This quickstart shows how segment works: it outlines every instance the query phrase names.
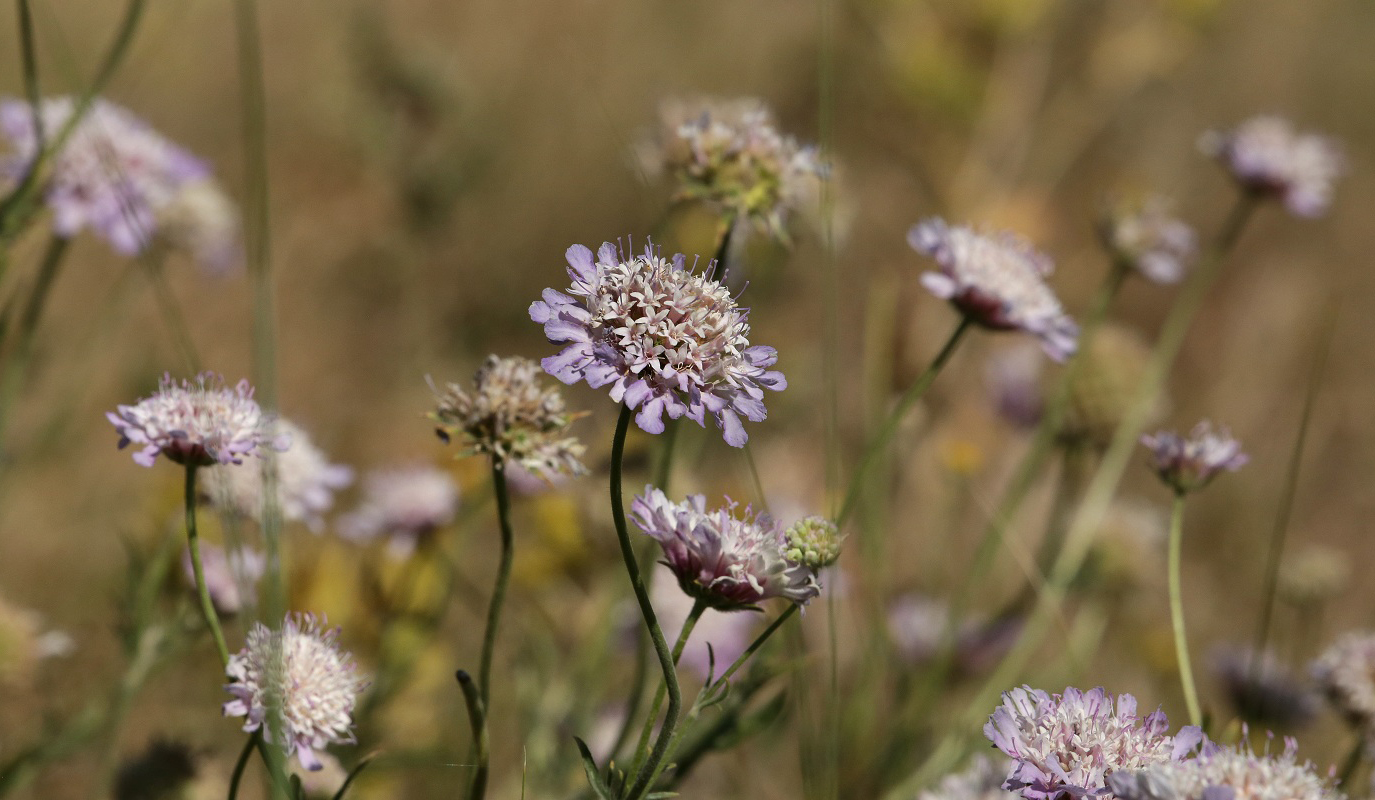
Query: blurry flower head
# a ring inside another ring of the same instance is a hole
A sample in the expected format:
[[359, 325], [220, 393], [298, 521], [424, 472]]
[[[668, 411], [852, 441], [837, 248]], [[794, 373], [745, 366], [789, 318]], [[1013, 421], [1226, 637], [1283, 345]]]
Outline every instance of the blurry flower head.
[[338, 532], [346, 538], [360, 543], [388, 537], [394, 555], [405, 556], [438, 529], [450, 523], [456, 514], [459, 498], [458, 488], [448, 472], [428, 466], [410, 466], [370, 472], [363, 480], [364, 499], [357, 509], [339, 520]]
[[1320, 545], [1309, 545], [1282, 562], [1278, 578], [1277, 593], [1282, 599], [1296, 607], [1310, 607], [1329, 601], [1344, 591], [1351, 578], [1351, 563], [1349, 558], [1342, 550]]
[[1310, 665], [1310, 675], [1333, 707], [1353, 725], [1365, 731], [1366, 737], [1375, 734], [1375, 633], [1367, 631], [1352, 631], [1342, 635]]
[[1010, 800], [1018, 795], [1002, 788], [1011, 765], [1006, 758], [995, 759], [979, 753], [963, 771], [945, 776], [936, 787], [918, 794], [916, 800]]
[[1115, 500], [1107, 509], [1089, 554], [1088, 567], [1083, 574], [1098, 590], [1117, 595], [1148, 586], [1166, 572], [1163, 558], [1168, 529], [1167, 516], [1158, 505], [1134, 500]]
[[[238, 613], [246, 604], [251, 604], [255, 596], [257, 582], [266, 571], [266, 558], [262, 553], [247, 547], [239, 548], [226, 553], [225, 549], [210, 543], [201, 542], [200, 546], [201, 562], [207, 590], [217, 613], [224, 616], [231, 616]], [[182, 564], [184, 575], [190, 588], [195, 589], [194, 570], [189, 549], [183, 552]]]
[[1319, 700], [1309, 685], [1296, 676], [1269, 651], [1257, 657], [1252, 649], [1222, 645], [1214, 649], [1211, 660], [1214, 671], [1239, 717], [1246, 723], [1271, 728], [1293, 729], [1307, 724], [1318, 712]]
[[[757, 620], [754, 615], [723, 612], [708, 608], [701, 615], [682, 652], [680, 663], [704, 677], [714, 669], [714, 676], [718, 677], [749, 647]], [[661, 574], [656, 575], [651, 588], [651, 598], [666, 638], [671, 642], [676, 640], [694, 603], [693, 599], [678, 588], [669, 569], [659, 567]], [[637, 608], [627, 619], [637, 632], [644, 625]]]
[[1197, 253], [1196, 234], [1190, 226], [1173, 216], [1170, 202], [1161, 196], [1152, 195], [1135, 202], [1118, 202], [1104, 217], [1100, 230], [1108, 248], [1119, 261], [1154, 283], [1173, 284], [1181, 280]]
[[782, 372], [767, 370], [777, 362], [777, 352], [771, 347], [750, 345], [747, 309], [740, 308], [728, 289], [706, 273], [689, 270], [681, 254], [667, 261], [650, 245], [638, 256], [630, 256], [608, 241], [594, 255], [586, 246], [574, 245], [566, 253], [572, 285], [568, 295], [548, 288], [530, 308], [531, 319], [541, 324], [550, 343], [567, 343], [560, 354], [542, 359], [544, 369], [568, 385], [584, 380], [594, 388], [609, 385], [612, 400], [638, 410], [635, 420], [648, 433], [663, 433], [665, 412], [672, 420], [685, 416], [704, 426], [706, 414], [714, 415], [727, 443], [740, 448], [748, 439], [740, 417], [759, 422], [765, 418], [764, 389], [780, 391], [787, 387]]
[[639, 146], [640, 163], [650, 175], [667, 173], [676, 185], [675, 198], [705, 201], [735, 219], [750, 220], [781, 241], [788, 242], [787, 223], [789, 213], [816, 204], [828, 172], [814, 147], [802, 147], [791, 137], [780, 135], [768, 107], [755, 99], [673, 101], [661, 106], [661, 128], [656, 140]]
[[1003, 693], [1003, 704], [995, 710], [984, 728], [985, 736], [1014, 761], [1003, 786], [1029, 800], [1057, 800], [1107, 794], [1107, 779], [1119, 770], [1131, 771], [1180, 759], [1202, 740], [1199, 728], [1187, 727], [1174, 737], [1167, 734], [1168, 721], [1161, 710], [1139, 718], [1135, 697], [1126, 693], [1115, 698], [1100, 687], [1086, 692], [1071, 687], [1056, 696], [1026, 686]]
[[[335, 492], [349, 486], [353, 480], [353, 470], [348, 466], [331, 463], [303, 429], [288, 420], [278, 419], [276, 425], [277, 434], [290, 440], [290, 446], [275, 459], [277, 503], [283, 517], [288, 520], [304, 522], [312, 531], [318, 532], [323, 526], [325, 513], [333, 507]], [[262, 465], [250, 463], [216, 465], [204, 471], [202, 487], [204, 496], [216, 507], [254, 520], [260, 520], [264, 506]]]
[[1019, 340], [1011, 346], [999, 350], [989, 359], [985, 372], [985, 382], [994, 405], [1000, 416], [1016, 428], [1032, 430], [1040, 421], [1045, 409], [1045, 401], [1042, 376], [1045, 370], [1045, 357], [1038, 346]]
[[223, 705], [224, 716], [246, 716], [244, 731], [251, 732], [261, 729], [270, 742], [273, 735], [268, 719], [268, 705], [280, 702], [286, 740], [281, 744], [288, 756], [294, 754], [308, 770], [321, 770], [324, 765], [317, 753], [332, 743], [353, 743], [351, 714], [359, 694], [368, 686], [368, 680], [360, 676], [351, 655], [338, 648], [338, 628], [325, 630], [317, 618], [309, 614], [288, 614], [277, 631], [255, 622], [247, 637], [246, 647], [230, 659], [225, 672], [232, 682], [224, 687], [235, 698]]
[[0, 687], [27, 688], [41, 662], [49, 658], [66, 656], [75, 649], [75, 643], [69, 635], [61, 631], [45, 630], [44, 619], [36, 612], [13, 605], [0, 596]]
[[[1107, 323], [1099, 327], [1079, 356], [1077, 367], [1069, 373], [1068, 396], [1061, 433], [1064, 437], [1104, 448], [1109, 445], [1119, 425], [1137, 400], [1143, 386], [1151, 355], [1151, 348], [1135, 330], [1121, 325]], [[1152, 398], [1148, 422], [1159, 421], [1165, 402], [1158, 394]]]
[[1221, 471], [1236, 471], [1247, 463], [1248, 457], [1242, 452], [1238, 443], [1225, 428], [1215, 429], [1210, 421], [1204, 421], [1196, 425], [1187, 438], [1169, 430], [1142, 437], [1141, 443], [1151, 451], [1153, 468], [1164, 482], [1180, 493], [1188, 493], [1202, 488]]
[[658, 541], [664, 552], [665, 564], [673, 571], [685, 593], [707, 602], [710, 607], [722, 610], [749, 608], [772, 597], [781, 597], [803, 605], [820, 592], [813, 569], [789, 559], [785, 552], [786, 541], [780, 525], [765, 513], [754, 514], [750, 508], [740, 509], [734, 502], [708, 512], [703, 495], [691, 495], [682, 503], [672, 503], [662, 491], [647, 485], [645, 492], [632, 501], [631, 517], [644, 532]]
[[118, 446], [122, 449], [131, 443], [143, 446], [133, 457], [136, 463], [151, 468], [159, 454], [176, 463], [191, 466], [208, 466], [216, 464], [241, 464], [244, 458], [264, 446], [285, 451], [291, 442], [285, 437], [269, 437], [272, 421], [253, 399], [253, 389], [245, 379], [230, 389], [215, 373], [203, 372], [192, 381], [174, 381], [168, 373], [163, 376], [156, 393], [132, 406], [118, 406], [116, 411], [105, 414], [121, 436]]
[[217, 182], [209, 178], [186, 182], [157, 212], [157, 234], [160, 242], [188, 254], [209, 271], [219, 273], [227, 272], [242, 265], [244, 255], [241, 222], [238, 208]]
[[1223, 165], [1241, 187], [1255, 195], [1279, 199], [1292, 214], [1307, 217], [1322, 216], [1330, 203], [1334, 184], [1344, 171], [1344, 160], [1340, 150], [1332, 140], [1320, 135], [1298, 133], [1289, 121], [1277, 116], [1257, 116], [1243, 122], [1230, 131], [1209, 131], [1199, 139], [1200, 150]]
[[1038, 337], [1046, 354], [1061, 362], [1075, 351], [1079, 328], [1064, 312], [1060, 303], [1044, 279], [1054, 270], [1050, 259], [1013, 234], [985, 235], [964, 226], [952, 227], [939, 218], [930, 218], [913, 227], [907, 235], [911, 248], [935, 260], [940, 271], [924, 273], [921, 279], [924, 286], [936, 296], [949, 301], [968, 318], [992, 330], [1022, 330]]
[[1257, 754], [1244, 744], [1224, 748], [1210, 742], [1204, 745], [1197, 757], [1152, 765], [1141, 769], [1118, 771], [1108, 777], [1109, 789], [1121, 800], [1339, 800], [1342, 796], [1316, 773], [1311, 763], [1296, 761], [1297, 743], [1287, 738], [1281, 755]]
[[452, 436], [460, 436], [470, 453], [487, 453], [502, 464], [519, 465], [529, 472], [543, 477], [584, 474], [586, 470], [580, 460], [585, 448], [576, 439], [567, 435], [571, 422], [580, 415], [566, 411], [561, 393], [555, 388], [541, 385], [542, 370], [537, 362], [517, 357], [500, 358], [491, 354], [475, 375], [472, 391], [451, 382], [441, 390], [432, 383], [438, 406], [432, 417], [440, 424], [436, 431], [446, 441]]
[[830, 566], [838, 560], [844, 538], [835, 523], [819, 516], [808, 516], [794, 523], [785, 530], [785, 556], [788, 560], [805, 565], [814, 572]]

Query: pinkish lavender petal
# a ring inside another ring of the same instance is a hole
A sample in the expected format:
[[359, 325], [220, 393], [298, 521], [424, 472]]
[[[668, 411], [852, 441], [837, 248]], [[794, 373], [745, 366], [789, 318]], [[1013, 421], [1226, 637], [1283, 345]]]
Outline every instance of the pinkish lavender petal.
[[1239, 185], [1258, 196], [1278, 198], [1295, 216], [1320, 217], [1329, 206], [1334, 184], [1345, 170], [1344, 157], [1334, 142], [1320, 135], [1298, 133], [1287, 119], [1275, 116], [1257, 116], [1245, 121], [1230, 131], [1206, 133], [1200, 140], [1200, 149], [1226, 167]]
[[1169, 430], [1142, 437], [1141, 443], [1151, 451], [1153, 468], [1165, 483], [1181, 494], [1201, 489], [1221, 471], [1236, 471], [1248, 462], [1248, 457], [1242, 452], [1238, 443], [1225, 428], [1214, 429], [1212, 422], [1204, 421], [1196, 425], [1187, 438]]
[[219, 464], [241, 464], [244, 458], [264, 446], [284, 451], [290, 443], [268, 437], [272, 419], [264, 414], [253, 399], [253, 388], [243, 380], [232, 389], [227, 388], [220, 376], [206, 371], [192, 381], [174, 382], [169, 373], [163, 376], [156, 393], [133, 406], [121, 406], [106, 415], [120, 435], [119, 448], [135, 443], [143, 448], [132, 456], [137, 464], [151, 467], [159, 454], [177, 463], [204, 466]]

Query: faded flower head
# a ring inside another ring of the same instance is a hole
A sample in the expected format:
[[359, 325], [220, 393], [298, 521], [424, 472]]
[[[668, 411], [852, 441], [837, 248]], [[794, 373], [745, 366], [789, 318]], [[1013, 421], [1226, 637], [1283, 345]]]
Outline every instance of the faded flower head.
[[1159, 709], [1144, 718], [1138, 716], [1136, 699], [1128, 693], [1114, 697], [1100, 687], [1086, 692], [1071, 687], [1056, 696], [1026, 686], [1003, 693], [1003, 704], [993, 712], [983, 731], [996, 747], [1014, 760], [1003, 787], [1029, 800], [1059, 800], [1063, 798], [1100, 797], [1108, 794], [1107, 779], [1119, 770], [1131, 771], [1179, 760], [1202, 740], [1199, 728], [1186, 727], [1173, 737], [1167, 734], [1168, 720]]
[[[251, 603], [255, 595], [257, 582], [266, 571], [266, 558], [262, 553], [247, 547], [239, 548], [228, 552], [219, 546], [202, 542], [200, 548], [202, 567], [207, 590], [217, 614], [231, 616], [238, 613], [247, 602]], [[183, 572], [190, 588], [195, 589], [194, 570], [189, 549], [183, 552], [182, 562]]]
[[[304, 522], [313, 532], [321, 531], [324, 521], [323, 517], [333, 506], [335, 492], [348, 487], [353, 481], [353, 470], [348, 466], [331, 463], [303, 429], [288, 420], [278, 419], [277, 424], [278, 435], [290, 438], [290, 447], [275, 459], [278, 508], [286, 520]], [[262, 467], [257, 464], [226, 464], [209, 468], [203, 474], [203, 494], [218, 508], [255, 520], [260, 520], [264, 505]]]
[[689, 271], [681, 254], [667, 261], [650, 245], [640, 256], [630, 256], [608, 241], [595, 255], [586, 247], [574, 244], [566, 253], [572, 285], [568, 295], [548, 288], [530, 308], [531, 319], [541, 324], [550, 343], [567, 343], [559, 354], [542, 359], [543, 369], [568, 385], [584, 380], [594, 388], [609, 385], [612, 400], [638, 410], [635, 420], [648, 433], [663, 433], [665, 412], [672, 420], [685, 416], [704, 426], [707, 412], [715, 417], [727, 443], [740, 448], [748, 439], [740, 417], [759, 422], [766, 417], [762, 390], [782, 391], [787, 385], [781, 372], [768, 370], [778, 359], [774, 348], [749, 344], [748, 310], [740, 308], [728, 289], [705, 272]]
[[451, 522], [455, 516], [459, 499], [458, 489], [448, 472], [427, 466], [409, 466], [371, 472], [363, 480], [364, 498], [359, 507], [339, 521], [339, 534], [358, 543], [385, 537], [389, 538], [393, 554], [400, 556], [408, 555], [417, 544], [427, 539], [438, 529]]
[[1368, 631], [1354, 631], [1343, 634], [1310, 665], [1310, 675], [1333, 707], [1353, 725], [1364, 730], [1367, 737], [1375, 733], [1375, 634]]
[[1286, 739], [1282, 755], [1256, 754], [1244, 743], [1224, 748], [1210, 742], [1204, 745], [1196, 758], [1153, 765], [1140, 770], [1116, 772], [1108, 778], [1110, 790], [1121, 800], [1339, 800], [1343, 796], [1317, 774], [1310, 762], [1299, 763], [1296, 758], [1297, 743], [1292, 739]]
[[676, 184], [676, 198], [699, 200], [714, 205], [733, 218], [750, 220], [784, 243], [788, 242], [787, 217], [794, 210], [816, 204], [828, 172], [814, 147], [802, 147], [791, 137], [780, 135], [769, 109], [756, 99], [671, 101], [661, 107], [661, 128], [657, 140], [639, 147], [640, 161], [648, 174], [668, 174]]
[[1232, 705], [1244, 722], [1268, 728], [1293, 729], [1307, 724], [1318, 712], [1319, 700], [1311, 686], [1296, 676], [1268, 650], [1257, 658], [1253, 649], [1220, 645], [1212, 654], [1212, 666]]
[[285, 451], [291, 442], [284, 437], [269, 438], [272, 421], [253, 400], [253, 389], [245, 379], [230, 389], [216, 373], [203, 372], [192, 381], [175, 382], [168, 373], [163, 375], [156, 393], [132, 406], [118, 406], [116, 411], [105, 414], [121, 435], [120, 449], [132, 443], [143, 446], [133, 457], [136, 463], [151, 468], [159, 453], [175, 463], [193, 466], [209, 466], [215, 464], [241, 464], [244, 458], [264, 446]]
[[1277, 592], [1279, 596], [1289, 604], [1299, 607], [1310, 607], [1329, 601], [1344, 591], [1351, 578], [1351, 563], [1349, 557], [1341, 550], [1321, 545], [1309, 545], [1282, 562], [1278, 578]]
[[[1119, 425], [1137, 400], [1143, 386], [1151, 355], [1151, 348], [1134, 329], [1106, 322], [1089, 341], [1080, 355], [1075, 369], [1069, 371], [1068, 396], [1061, 436], [1105, 448], [1109, 445]], [[1166, 404], [1158, 392], [1151, 399], [1148, 422], [1158, 421]], [[1054, 391], [1047, 384], [1046, 393]]]
[[1172, 284], [1180, 281], [1197, 253], [1196, 234], [1190, 226], [1173, 216], [1170, 202], [1162, 196], [1152, 195], [1134, 203], [1119, 203], [1104, 216], [1100, 230], [1106, 246], [1120, 262], [1155, 283]]
[[1141, 443], [1151, 451], [1153, 468], [1164, 482], [1180, 494], [1202, 489], [1220, 471], [1236, 471], [1247, 463], [1248, 457], [1242, 452], [1238, 443], [1225, 428], [1215, 429], [1210, 421], [1204, 421], [1196, 425], [1187, 438], [1169, 430], [1142, 437]]
[[451, 382], [442, 391], [432, 383], [438, 406], [432, 417], [440, 424], [436, 432], [447, 442], [451, 436], [461, 436], [470, 453], [486, 453], [503, 464], [518, 465], [536, 475], [547, 478], [586, 473], [580, 459], [585, 449], [576, 439], [567, 435], [571, 422], [580, 415], [566, 411], [561, 393], [556, 388], [541, 386], [542, 369], [535, 361], [517, 357], [500, 358], [491, 354], [475, 375], [472, 391]]
[[1012, 765], [1004, 758], [991, 758], [983, 754], [976, 755], [965, 770], [944, 777], [936, 787], [918, 794], [916, 800], [1009, 800], [1020, 795], [1001, 788]]
[[780, 525], [765, 513], [754, 514], [750, 508], [740, 509], [734, 502], [708, 512], [703, 495], [691, 495], [683, 503], [672, 503], [662, 491], [648, 485], [644, 493], [633, 500], [630, 516], [639, 527], [662, 545], [666, 565], [674, 572], [682, 589], [689, 595], [707, 601], [712, 608], [727, 610], [746, 608], [773, 597], [782, 597], [802, 605], [820, 593], [814, 570], [787, 558], [785, 538]]
[[984, 235], [964, 226], [951, 227], [940, 218], [929, 218], [915, 226], [908, 232], [908, 242], [912, 248], [936, 261], [940, 271], [923, 273], [921, 280], [924, 286], [936, 296], [949, 301], [964, 315], [985, 327], [996, 330], [1021, 330], [1037, 336], [1047, 354], [1056, 361], [1063, 361], [1075, 351], [1079, 328], [1064, 312], [1060, 303], [1044, 280], [1054, 270], [1050, 259], [1014, 234]]
[[802, 564], [814, 571], [818, 571], [835, 563], [839, 558], [844, 537], [834, 522], [818, 516], [809, 516], [797, 521], [785, 530], [785, 556], [788, 560]]
[[1227, 131], [1211, 131], [1200, 137], [1199, 146], [1202, 151], [1222, 164], [1242, 188], [1255, 195], [1279, 199], [1292, 214], [1305, 217], [1321, 217], [1330, 203], [1334, 184], [1344, 171], [1344, 159], [1338, 146], [1325, 136], [1298, 133], [1289, 121], [1277, 116], [1256, 116]]

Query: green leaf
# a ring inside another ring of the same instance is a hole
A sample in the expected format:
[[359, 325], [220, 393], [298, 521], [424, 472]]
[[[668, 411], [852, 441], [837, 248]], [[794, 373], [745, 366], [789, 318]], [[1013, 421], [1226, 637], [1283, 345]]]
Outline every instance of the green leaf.
[[594, 792], [600, 800], [617, 800], [603, 779], [586, 743], [581, 739], [575, 736], [574, 738], [580, 752], [585, 773]]
[[373, 752], [364, 757], [349, 773], [337, 792], [333, 797], [333, 800], [343, 800], [347, 790], [360, 773], [377, 757], [378, 752]]

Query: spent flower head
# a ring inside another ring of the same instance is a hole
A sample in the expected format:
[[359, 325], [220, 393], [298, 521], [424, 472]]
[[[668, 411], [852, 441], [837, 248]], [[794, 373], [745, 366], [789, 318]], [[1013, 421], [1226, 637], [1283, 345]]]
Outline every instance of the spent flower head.
[[[275, 459], [277, 498], [278, 507], [286, 520], [305, 522], [311, 531], [319, 532], [323, 528], [324, 516], [333, 506], [335, 492], [347, 487], [354, 481], [353, 469], [345, 465], [332, 464], [301, 427], [285, 419], [278, 419], [277, 426], [278, 435], [290, 438], [290, 446]], [[203, 474], [203, 494], [219, 509], [260, 521], [264, 506], [263, 485], [263, 470], [259, 464], [227, 464], [210, 467]]]
[[729, 501], [726, 506], [708, 511], [704, 495], [691, 495], [683, 503], [673, 503], [658, 489], [648, 485], [644, 493], [633, 500], [630, 516], [643, 531], [658, 541], [664, 552], [665, 564], [674, 572], [683, 591], [719, 610], [750, 608], [771, 597], [782, 597], [802, 605], [820, 593], [814, 570], [787, 557], [785, 536], [780, 525], [765, 513], [756, 514]]
[[1142, 437], [1141, 443], [1151, 451], [1153, 468], [1164, 482], [1180, 494], [1191, 492], [1203, 488], [1221, 471], [1237, 471], [1249, 461], [1248, 456], [1241, 451], [1240, 445], [1225, 428], [1214, 428], [1210, 421], [1202, 421], [1196, 425], [1187, 437], [1171, 431], [1162, 431]]
[[1241, 187], [1255, 196], [1278, 198], [1292, 214], [1305, 217], [1320, 217], [1330, 204], [1333, 186], [1345, 169], [1343, 156], [1338, 146], [1324, 135], [1298, 133], [1289, 121], [1281, 117], [1262, 115], [1246, 120], [1230, 131], [1211, 131], [1200, 137], [1199, 146], [1203, 152], [1221, 163]]
[[[263, 554], [249, 547], [242, 547], [230, 551], [208, 542], [201, 542], [200, 547], [203, 573], [208, 594], [217, 613], [224, 616], [233, 616], [255, 597], [256, 584], [266, 571], [266, 559]], [[190, 588], [196, 589], [193, 563], [189, 549], [183, 552], [182, 565], [184, 575]]]
[[1311, 762], [1298, 763], [1296, 756], [1297, 744], [1293, 739], [1286, 739], [1283, 752], [1279, 755], [1254, 753], [1245, 743], [1225, 748], [1208, 741], [1195, 758], [1153, 765], [1140, 770], [1116, 772], [1108, 778], [1109, 788], [1121, 800], [1339, 800], [1343, 796], [1317, 774]]
[[1342, 635], [1310, 665], [1310, 675], [1332, 706], [1350, 723], [1363, 731], [1366, 738], [1375, 734], [1375, 633], [1368, 631], [1351, 631]]
[[562, 396], [557, 388], [542, 385], [543, 371], [538, 363], [525, 358], [490, 355], [475, 375], [472, 390], [451, 382], [441, 390], [431, 382], [438, 408], [431, 416], [440, 424], [436, 432], [446, 441], [455, 436], [460, 437], [470, 453], [487, 454], [502, 464], [517, 465], [534, 474], [549, 479], [562, 475], [577, 475], [587, 472], [580, 460], [585, 448], [575, 438], [567, 435], [572, 421], [581, 415], [566, 410]]
[[280, 743], [288, 756], [295, 755], [306, 769], [319, 770], [324, 766], [317, 753], [332, 743], [354, 743], [351, 716], [358, 696], [370, 683], [361, 675], [351, 655], [338, 647], [338, 629], [322, 629], [322, 622], [310, 614], [287, 614], [280, 629], [272, 630], [258, 622], [248, 631], [246, 648], [231, 657], [225, 672], [232, 682], [224, 687], [235, 698], [223, 705], [224, 716], [245, 716], [244, 731], [251, 732], [261, 729], [265, 738], [272, 741], [274, 727], [268, 719], [269, 707], [280, 703], [286, 741]]
[[1045, 352], [1054, 360], [1063, 361], [1075, 351], [1079, 328], [1067, 314], [1045, 280], [1054, 269], [1051, 260], [1020, 238], [1010, 233], [986, 235], [965, 226], [950, 226], [941, 218], [928, 218], [915, 226], [908, 232], [908, 242], [913, 249], [933, 259], [940, 271], [923, 273], [921, 280], [924, 286], [936, 296], [949, 301], [969, 319], [992, 330], [1021, 330], [1038, 337]]
[[634, 419], [648, 433], [663, 433], [665, 412], [672, 420], [685, 416], [703, 426], [708, 412], [715, 417], [728, 444], [741, 448], [748, 439], [740, 417], [759, 422], [765, 418], [764, 389], [782, 391], [787, 385], [781, 372], [768, 370], [778, 360], [775, 348], [749, 344], [748, 310], [740, 308], [728, 289], [712, 277], [712, 270], [698, 272], [688, 269], [681, 254], [667, 261], [650, 245], [638, 256], [632, 256], [608, 242], [595, 254], [581, 244], [570, 247], [566, 255], [573, 284], [568, 294], [549, 289], [529, 308], [532, 320], [543, 325], [549, 342], [566, 345], [559, 354], [542, 359], [543, 369], [568, 385], [584, 380], [592, 387], [610, 386], [611, 399], [639, 412]]
[[1107, 247], [1118, 261], [1155, 283], [1172, 284], [1180, 281], [1197, 254], [1196, 234], [1188, 224], [1173, 216], [1170, 202], [1162, 196], [1152, 195], [1134, 202], [1120, 201], [1103, 217], [1100, 232]]
[[116, 411], [105, 414], [121, 436], [118, 446], [122, 449], [132, 443], [142, 447], [133, 457], [136, 463], [151, 468], [159, 454], [176, 463], [191, 466], [208, 466], [216, 464], [242, 464], [243, 458], [264, 447], [285, 451], [291, 442], [286, 436], [269, 437], [273, 422], [253, 399], [253, 389], [245, 379], [230, 389], [221, 377], [215, 373], [203, 372], [192, 381], [175, 381], [165, 373], [155, 393], [132, 406], [118, 406]]
[[366, 542], [383, 537], [389, 538], [393, 555], [406, 556], [420, 543], [427, 540], [433, 533], [453, 520], [459, 501], [459, 491], [451, 476], [445, 471], [428, 466], [416, 465], [375, 471], [365, 476], [363, 483], [364, 499], [356, 510], [340, 519], [338, 527], [340, 535], [355, 542]]

